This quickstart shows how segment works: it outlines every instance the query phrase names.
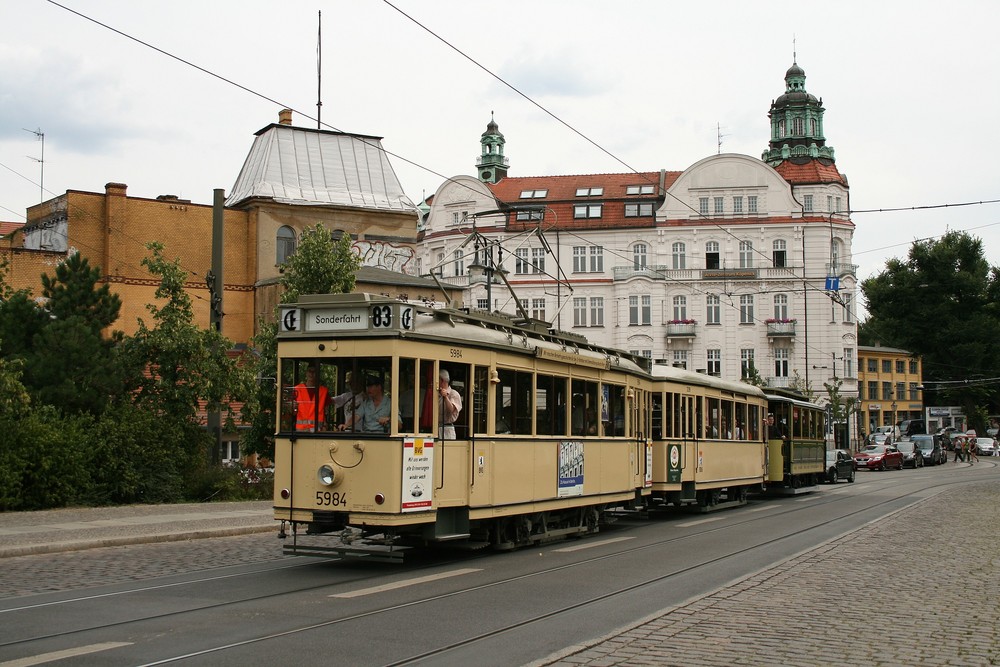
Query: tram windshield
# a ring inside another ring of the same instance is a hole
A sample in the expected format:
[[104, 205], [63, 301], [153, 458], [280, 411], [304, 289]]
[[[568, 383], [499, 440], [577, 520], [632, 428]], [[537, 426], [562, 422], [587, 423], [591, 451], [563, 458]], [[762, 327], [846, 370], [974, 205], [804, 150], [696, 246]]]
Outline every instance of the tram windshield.
[[279, 430], [303, 433], [334, 432], [340, 431], [386, 433], [392, 430], [394, 419], [398, 428], [401, 420], [400, 407], [393, 404], [391, 358], [382, 358], [344, 359], [285, 358], [281, 360], [280, 407]]

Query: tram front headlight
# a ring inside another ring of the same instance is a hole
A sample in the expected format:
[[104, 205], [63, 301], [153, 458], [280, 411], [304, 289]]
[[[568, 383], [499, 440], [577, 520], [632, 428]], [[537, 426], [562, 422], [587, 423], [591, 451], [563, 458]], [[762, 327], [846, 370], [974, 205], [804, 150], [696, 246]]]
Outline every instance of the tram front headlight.
[[323, 464], [318, 470], [318, 479], [320, 483], [326, 486], [332, 486], [336, 480], [336, 474], [334, 469], [331, 465]]

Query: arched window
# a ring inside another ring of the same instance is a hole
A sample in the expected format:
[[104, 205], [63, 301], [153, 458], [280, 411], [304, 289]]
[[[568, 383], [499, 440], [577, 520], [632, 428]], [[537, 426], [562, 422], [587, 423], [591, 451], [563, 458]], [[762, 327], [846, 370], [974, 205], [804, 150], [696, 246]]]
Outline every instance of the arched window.
[[793, 118], [793, 136], [800, 136], [804, 134], [804, 122], [802, 118]]
[[752, 241], [740, 241], [739, 246], [739, 256], [740, 268], [753, 268], [753, 245]]
[[642, 243], [638, 243], [633, 246], [633, 268], [637, 270], [645, 268], [647, 265], [647, 246]]
[[685, 260], [686, 247], [683, 242], [675, 242], [672, 246], [672, 269], [686, 269], [686, 258]]
[[296, 236], [294, 230], [288, 226], [283, 226], [278, 229], [276, 237], [276, 265], [284, 264], [295, 252], [296, 248]]
[[785, 121], [786, 120], [782, 119], [778, 121], [778, 138], [783, 138], [785, 135]]
[[453, 255], [454, 261], [454, 276], [461, 276], [465, 275], [464, 252], [461, 250], [456, 250]]

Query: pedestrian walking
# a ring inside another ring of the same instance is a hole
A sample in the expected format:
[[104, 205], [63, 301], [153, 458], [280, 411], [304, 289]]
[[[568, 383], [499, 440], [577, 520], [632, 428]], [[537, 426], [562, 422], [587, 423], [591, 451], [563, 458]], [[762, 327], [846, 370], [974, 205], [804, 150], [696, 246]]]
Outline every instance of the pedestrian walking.
[[966, 438], [966, 443], [968, 460], [971, 464], [974, 462], [980, 462], [976, 451], [977, 449], [977, 444], [975, 438]]
[[954, 453], [953, 463], [954, 462], [964, 461], [962, 450], [963, 444], [962, 445], [963, 438], [957, 437], [951, 437], [951, 443]]

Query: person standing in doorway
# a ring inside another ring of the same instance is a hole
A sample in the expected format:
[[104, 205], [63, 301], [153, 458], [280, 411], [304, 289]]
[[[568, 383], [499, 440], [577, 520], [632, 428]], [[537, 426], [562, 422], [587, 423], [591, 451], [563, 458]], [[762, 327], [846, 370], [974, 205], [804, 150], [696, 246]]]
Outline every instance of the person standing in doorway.
[[441, 438], [447, 440], [456, 440], [455, 424], [463, 407], [461, 394], [450, 386], [450, 373], [445, 369], [441, 369], [439, 373], [439, 386], [440, 406], [439, 417], [441, 421]]

